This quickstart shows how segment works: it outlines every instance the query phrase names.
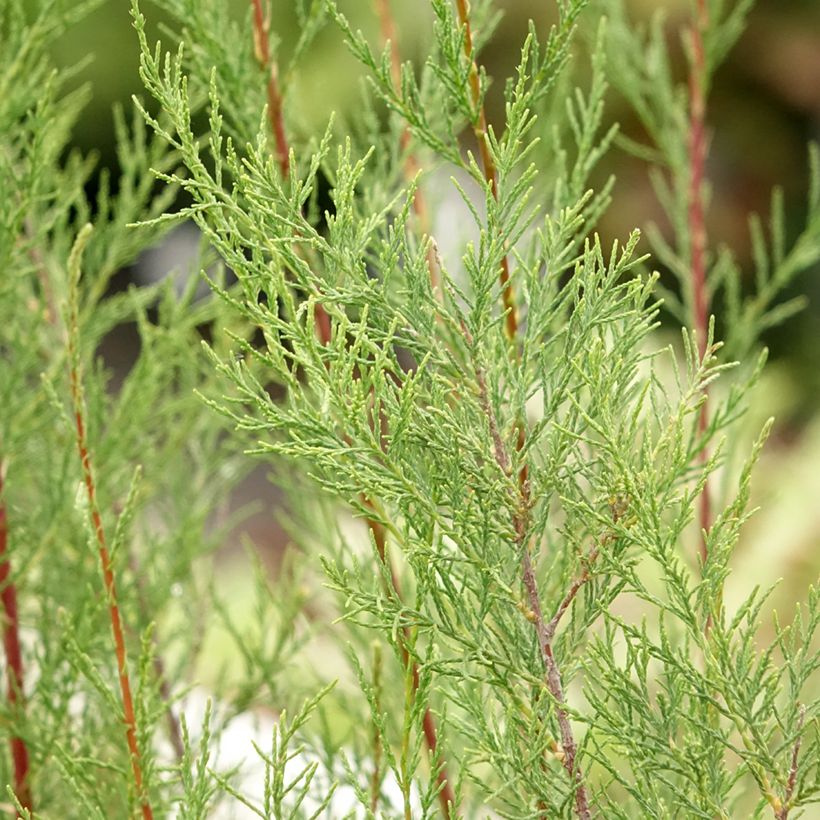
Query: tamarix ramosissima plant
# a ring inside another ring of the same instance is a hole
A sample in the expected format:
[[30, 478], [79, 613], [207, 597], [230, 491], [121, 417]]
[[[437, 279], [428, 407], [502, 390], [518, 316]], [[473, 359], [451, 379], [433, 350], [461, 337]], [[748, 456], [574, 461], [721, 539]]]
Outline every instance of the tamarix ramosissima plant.
[[[504, 121], [491, 124], [482, 54], [499, 18], [493, 0], [429, 0], [427, 54], [406, 61], [390, 0], [366, 4], [380, 43], [355, 29], [341, 0], [296, 1], [299, 37], [284, 54], [263, 0], [242, 4], [239, 16], [220, 0], [160, 0], [173, 50], [151, 41], [138, 0], [131, 3], [145, 91], [131, 123], [117, 112], [120, 174], [90, 202], [84, 190], [93, 162], [68, 150], [71, 126], [87, 96], [48, 64], [49, 43], [97, 3], [14, 2], [0, 10], [0, 216], [0, 350], [0, 575], [6, 681], [1, 717], [9, 743], [0, 758], [12, 812], [25, 817], [676, 817], [797, 816], [818, 799], [818, 595], [813, 586], [788, 624], [764, 630], [768, 596], [755, 587], [740, 604], [727, 604], [723, 590], [748, 517], [752, 471], [773, 423], [750, 437], [745, 415], [765, 360], [760, 334], [799, 305], [779, 299], [784, 288], [820, 258], [820, 170], [812, 147], [806, 228], [789, 247], [780, 193], [773, 196], [770, 229], [750, 218], [756, 288], [747, 296], [736, 256], [709, 241], [709, 166], [711, 78], [743, 30], [748, 0], [694, 0], [683, 35], [685, 71], [661, 15], [646, 32], [631, 22], [622, 0], [555, 0], [553, 27], [531, 26], [503, 92]], [[239, 475], [263, 458], [288, 500], [283, 516], [292, 541], [275, 580], [258, 564], [252, 594], [225, 588], [208, 559], [221, 537], [212, 517]], [[301, 68], [333, 37], [344, 40], [366, 77], [355, 118], [330, 117], [323, 133], [310, 134], [288, 105]], [[606, 248], [595, 231], [617, 188], [611, 179], [590, 190], [602, 156], [625, 148], [646, 161], [670, 230], [647, 227], [649, 258], [638, 231]], [[182, 220], [194, 223], [204, 237], [198, 265], [212, 288], [210, 297], [168, 283], [112, 294], [110, 277]], [[137, 324], [140, 355], [119, 387], [97, 355], [107, 334], [126, 321]], [[213, 654], [212, 633], [228, 636], [238, 660], [224, 676], [208, 673], [214, 703], [196, 716], [187, 692]], [[607, 94], [620, 93], [635, 111], [648, 142], [625, 138], [604, 117]], [[249, 731], [242, 766], [221, 762], [232, 728], [267, 716], [267, 737]], [[466, 225], [445, 222], [442, 178], [462, 205]], [[653, 259], [672, 275], [673, 287], [659, 285]], [[252, 614], [237, 615], [236, 598], [247, 598]]]

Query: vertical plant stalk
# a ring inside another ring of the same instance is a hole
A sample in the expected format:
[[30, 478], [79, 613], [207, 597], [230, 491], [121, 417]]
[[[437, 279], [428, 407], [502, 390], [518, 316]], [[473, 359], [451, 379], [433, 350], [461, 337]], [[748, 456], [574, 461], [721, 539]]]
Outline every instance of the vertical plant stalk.
[[[172, 694], [167, 675], [164, 662], [159, 652], [159, 645], [154, 633], [152, 637], [153, 649], [153, 667], [158, 683], [160, 696], [166, 705], [166, 720], [169, 739], [178, 763], [184, 759], [185, 751], [180, 722], [172, 706]], [[130, 568], [135, 580], [137, 596], [137, 602], [143, 621], [149, 620], [151, 615], [146, 592], [144, 578], [135, 555], [129, 554], [129, 561]]]
[[287, 178], [290, 169], [289, 160], [289, 145], [284, 127], [283, 100], [278, 79], [278, 67], [271, 59], [269, 33], [269, 19], [265, 16], [261, 0], [252, 0], [253, 19], [254, 54], [262, 69], [268, 73], [267, 92], [268, 116], [272, 133], [276, 142], [277, 158], [283, 178]]
[[[4, 491], [4, 465], [0, 461], [0, 600], [2, 604], [3, 624], [3, 641], [6, 663], [7, 687], [7, 698], [10, 710], [16, 717], [24, 715], [25, 703], [23, 690], [24, 680], [24, 671], [19, 636], [19, 622], [16, 585], [12, 577], [10, 561], [8, 555], [8, 528], [6, 507], [3, 495]], [[10, 737], [9, 743], [14, 773], [13, 789], [17, 799], [22, 807], [30, 811], [34, 808], [30, 784], [30, 765], [28, 748], [24, 738], [15, 735]]]
[[803, 738], [801, 734], [806, 717], [806, 707], [801, 704], [799, 716], [797, 720], [797, 737], [792, 748], [792, 764], [789, 770], [789, 778], [786, 782], [786, 791], [782, 805], [775, 815], [778, 820], [788, 820], [789, 815], [794, 797], [794, 791], [797, 785], [797, 767], [800, 761], [800, 743]]
[[[253, 9], [254, 46], [256, 58], [262, 68], [269, 71], [268, 86], [268, 109], [270, 126], [276, 143], [280, 170], [284, 179], [289, 176], [290, 170], [289, 156], [290, 148], [285, 124], [277, 71], [271, 57], [269, 35], [269, 21], [264, 13], [261, 0], [251, 0]], [[441, 764], [436, 777], [440, 787], [439, 800], [444, 816], [448, 818], [455, 812], [455, 796], [446, 773], [446, 766]], [[332, 327], [329, 315], [318, 301], [313, 309], [317, 336], [324, 346], [330, 343], [332, 335]], [[436, 760], [438, 745], [438, 736], [435, 721], [429, 707], [426, 707], [423, 719], [423, 730], [427, 747], [432, 760]], [[383, 564], [389, 561], [386, 549], [386, 535], [384, 527], [376, 520], [368, 517], [367, 524], [375, 542], [380, 560]], [[414, 694], [419, 687], [419, 671], [416, 662], [411, 658], [403, 640], [401, 650], [405, 666], [411, 665], [411, 672]], [[389, 567], [393, 594], [401, 601], [403, 600], [399, 578], [391, 561]], [[363, 498], [364, 503], [372, 508], [369, 499]], [[405, 630], [402, 638], [408, 638]]]
[[136, 793], [140, 804], [143, 820], [153, 820], [153, 812], [144, 788], [141, 758], [137, 740], [138, 730], [128, 668], [125, 635], [119, 607], [115, 576], [98, 503], [96, 486], [87, 437], [86, 413], [79, 350], [78, 288], [81, 271], [82, 254], [93, 228], [87, 223], [79, 233], [69, 256], [69, 287], [68, 350], [70, 387], [76, 430], [76, 442], [81, 464], [91, 520], [97, 545], [103, 582], [108, 606], [120, 686], [127, 743]]
[[[706, 95], [707, 73], [704, 38], [709, 22], [707, 0], [697, 0], [696, 16], [692, 23], [690, 34], [691, 60], [689, 79], [689, 122], [688, 143], [689, 165], [688, 220], [690, 251], [693, 326], [696, 333], [699, 355], [702, 361], [706, 353], [709, 324], [709, 300], [706, 278], [706, 264], [707, 234], [705, 220], [705, 168], [708, 149], [706, 129]], [[708, 558], [706, 535], [711, 525], [710, 485], [707, 477], [700, 496], [698, 508], [699, 528], [701, 533], [699, 550], [701, 563], [705, 564]], [[704, 436], [709, 424], [708, 389], [705, 389], [698, 422], [699, 433]], [[702, 467], [706, 466], [709, 456], [708, 448], [704, 445], [699, 455], [699, 462]]]
[[788, 820], [790, 810], [793, 806], [794, 793], [796, 788], [800, 752], [802, 737], [801, 732], [805, 721], [806, 707], [800, 703], [797, 725], [797, 737], [792, 748], [791, 764], [785, 790], [784, 798], [782, 802], [772, 795], [767, 796], [772, 806], [776, 820]]
[[[392, 82], [397, 91], [401, 89], [401, 60], [396, 31], [395, 21], [391, 12], [389, 0], [374, 0], [375, 11], [379, 19], [382, 41], [384, 46], [390, 45], [390, 63]], [[414, 194], [413, 207], [419, 230], [423, 234], [430, 234], [430, 222], [428, 209], [422, 190], [417, 187]], [[412, 181], [420, 169], [417, 159], [409, 150], [411, 135], [409, 127], [405, 125], [401, 137], [401, 145], [406, 154], [404, 171], [406, 181]], [[427, 254], [427, 263], [432, 290], [440, 295], [438, 289], [440, 282], [439, 269], [434, 246], [430, 244]]]
[[[470, 64], [469, 82], [474, 111], [472, 128], [479, 147], [481, 168], [486, 182], [490, 187], [493, 198], [498, 202], [498, 176], [497, 169], [490, 147], [487, 120], [482, 98], [478, 65], [475, 57], [471, 23], [469, 15], [469, 0], [456, 0], [456, 4], [459, 21], [464, 30], [464, 53]], [[516, 361], [520, 361], [520, 350], [518, 344], [519, 320], [514, 289], [510, 270], [509, 257], [506, 253], [502, 258], [499, 278], [502, 294], [502, 303], [505, 313], [505, 330], [511, 351]], [[524, 448], [526, 441], [525, 419], [519, 418], [517, 424], [517, 434], [516, 449], [520, 452]], [[519, 485], [522, 496], [528, 493], [528, 469], [526, 463], [522, 463], [519, 472]]]
[[[518, 491], [513, 518], [516, 545], [521, 555], [522, 578], [527, 600], [526, 618], [533, 624], [545, 673], [547, 687], [555, 703], [556, 716], [561, 736], [561, 760], [574, 789], [575, 810], [579, 820], [591, 820], [591, 809], [582, 770], [577, 761], [577, 745], [569, 718], [560, 670], [553, 652], [553, 639], [560, 620], [582, 587], [590, 578], [590, 567], [600, 552], [596, 544], [587, 556], [586, 565], [581, 574], [573, 583], [550, 621], [545, 621], [529, 544], [527, 543], [531, 502], [528, 481], [521, 482], [519, 473]], [[479, 365], [475, 363], [475, 374], [479, 390], [479, 397], [492, 437], [496, 462], [504, 474], [510, 476], [512, 472], [512, 461], [502, 438], [490, 400], [484, 373]], [[473, 348], [473, 341], [468, 329], [462, 323], [462, 330], [469, 346]]]
[[[464, 30], [464, 53], [470, 64], [469, 82], [474, 111], [472, 127], [479, 149], [482, 169], [486, 183], [490, 186], [492, 196], [498, 201], [498, 179], [497, 170], [490, 148], [486, 115], [482, 99], [480, 77], [477, 63], [475, 58], [472, 31], [469, 14], [469, 0], [456, 0], [457, 9], [459, 20]], [[512, 345], [517, 347], [517, 340], [519, 324], [515, 295], [510, 273], [509, 259], [506, 253], [502, 260], [499, 277], [502, 293], [503, 306], [506, 313], [505, 326], [508, 339]]]
[[[577, 745], [567, 711], [560, 671], [552, 649], [553, 634], [563, 610], [556, 615], [551, 631], [544, 617], [528, 539], [529, 513], [532, 504], [527, 465], [523, 462], [518, 471], [518, 494], [513, 522], [517, 547], [521, 555], [522, 582], [526, 593], [529, 610], [527, 615], [536, 633], [548, 688], [555, 702], [562, 745], [562, 762], [574, 789], [575, 811], [580, 820], [587, 820], [592, 816], [582, 771], [577, 761]], [[472, 127], [479, 149], [483, 174], [494, 198], [498, 200], [498, 173], [490, 148], [486, 113], [483, 105], [479, 71], [475, 56], [469, 12], [469, 0], [456, 0], [457, 13], [464, 32], [464, 53], [470, 64], [469, 82], [474, 109]], [[520, 361], [518, 342], [519, 322], [514, 290], [510, 272], [509, 257], [504, 254], [499, 278], [505, 315], [505, 330], [513, 356]], [[508, 475], [512, 469], [512, 461], [501, 436], [489, 398], [485, 376], [477, 364], [475, 369], [481, 400], [489, 426], [499, 467]], [[525, 420], [521, 418], [517, 420], [516, 449], [521, 453], [526, 443]], [[567, 608], [587, 578], [568, 594]], [[461, 327], [472, 349], [472, 340], [466, 326]]]
[[[268, 76], [266, 85], [269, 123], [275, 142], [278, 163], [283, 180], [290, 176], [290, 146], [284, 121], [283, 98], [279, 81], [278, 67], [271, 54], [269, 33], [270, 23], [263, 9], [262, 0], [251, 0], [253, 15], [253, 32], [255, 57], [263, 71], [267, 72]], [[315, 306], [314, 313], [317, 335], [324, 346], [331, 340], [331, 329], [330, 318], [323, 306], [317, 302]]]
[[[375, 818], [378, 807], [382, 777], [383, 739], [378, 725], [374, 720], [373, 735], [373, 773], [371, 779], [371, 793], [370, 810]], [[373, 679], [374, 709], [377, 714], [381, 711], [382, 664], [381, 645], [374, 641], [373, 648]]]
[[[390, 62], [392, 82], [396, 89], [401, 89], [401, 61], [395, 24], [389, 0], [374, 0], [375, 11], [380, 23], [381, 36], [384, 46], [390, 45]], [[368, 524], [373, 535], [380, 561], [388, 566], [394, 593], [399, 601], [403, 600], [398, 575], [386, 551], [386, 530], [377, 520], [369, 519]], [[440, 766], [437, 776], [440, 803], [445, 817], [456, 811], [455, 795], [449, 782], [446, 767]], [[430, 710], [426, 707], [423, 719], [423, 730], [427, 747], [432, 759], [436, 759], [439, 747], [436, 723]], [[422, 233], [429, 232], [429, 218], [426, 203], [421, 189], [417, 188], [414, 194], [413, 208]], [[412, 662], [412, 679], [414, 692], [418, 689], [420, 680], [418, 666], [410, 657], [406, 645], [410, 634], [405, 627], [403, 633], [404, 640], [401, 645], [402, 658], [405, 666]], [[439, 284], [438, 265], [434, 247], [431, 243], [427, 256], [427, 262], [431, 286], [435, 292]], [[405, 177], [408, 181], [413, 179], [420, 168], [413, 154], [408, 152], [405, 163]], [[402, 130], [401, 142], [403, 150], [407, 151], [411, 138], [409, 126]]]
[[[386, 593], [395, 595], [397, 601], [403, 604], [403, 600], [399, 577], [387, 553], [386, 546], [386, 530], [382, 524], [371, 518], [367, 522], [373, 537], [381, 563], [387, 567], [390, 574], [392, 590], [385, 584]], [[436, 779], [439, 786], [438, 796], [443, 815], [448, 818], [458, 815], [455, 797], [448, 774], [446, 765], [442, 759], [437, 772]], [[439, 749], [437, 725], [429, 706], [425, 706], [422, 725], [426, 745], [431, 761], [435, 762], [439, 757]], [[411, 636], [406, 626], [401, 629], [402, 635], [400, 649], [404, 668], [410, 667], [412, 681], [413, 693], [417, 692], [420, 682], [420, 675], [418, 665], [410, 655], [407, 646]]]

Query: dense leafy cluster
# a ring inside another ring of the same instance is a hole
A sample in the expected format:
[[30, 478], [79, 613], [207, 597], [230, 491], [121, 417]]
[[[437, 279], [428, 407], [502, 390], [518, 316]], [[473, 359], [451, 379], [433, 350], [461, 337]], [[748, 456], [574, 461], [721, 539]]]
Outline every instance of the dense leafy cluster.
[[[13, 753], [0, 762], [21, 814], [43, 816], [231, 816], [232, 805], [258, 817], [342, 816], [671, 817], [793, 816], [817, 798], [817, 593], [811, 588], [792, 625], [778, 625], [771, 646], [759, 645], [767, 594], [756, 589], [735, 609], [724, 606], [723, 589], [747, 517], [752, 469], [772, 424], [750, 438], [742, 420], [764, 360], [759, 335], [800, 305], [777, 300], [783, 288], [820, 258], [820, 173], [814, 148], [807, 226], [790, 248], [784, 236], [782, 199], [775, 193], [768, 241], [760, 218], [751, 217], [756, 290], [743, 296], [739, 266], [728, 249], [710, 256], [702, 242], [702, 113], [712, 75], [740, 34], [751, 2], [701, 1], [686, 39], [690, 80], [675, 73], [663, 17], [647, 32], [635, 31], [620, 0], [556, 0], [554, 27], [530, 30], [503, 93], [504, 125], [488, 126], [480, 54], [498, 19], [493, 1], [431, 0], [429, 53], [416, 64], [400, 62], [396, 42], [375, 43], [349, 22], [341, 2], [298, 2], [300, 34], [289, 63], [281, 64], [261, 1], [234, 17], [220, 0], [161, 0], [174, 44], [153, 43], [138, 0], [131, 8], [145, 93], [131, 121], [118, 111], [119, 175], [89, 202], [84, 189], [94, 164], [66, 149], [86, 94], [48, 66], [49, 43], [91, 7], [48, 0], [31, 12], [17, 1], [0, 10], [0, 257], [8, 274], [0, 284], [0, 506], [9, 521], [0, 574], [17, 595], [26, 678], [17, 686], [8, 657], [9, 695], [1, 710]], [[213, 514], [245, 469], [261, 456], [287, 495], [288, 553], [275, 583], [258, 570], [251, 616], [239, 622], [224, 590], [210, 579], [209, 553], [223, 535]], [[327, 31], [344, 39], [366, 76], [355, 124], [331, 118], [320, 136], [291, 130], [282, 103], [298, 65]], [[653, 259], [643, 255], [640, 233], [605, 248], [595, 229], [611, 200], [612, 179], [591, 192], [592, 172], [614, 142], [645, 158], [672, 231], [648, 230]], [[198, 263], [212, 294], [196, 299], [196, 278], [112, 294], [111, 277], [182, 220], [196, 225], [204, 239]], [[204, 637], [218, 621], [244, 667], [217, 684], [203, 722], [181, 719]], [[277, 712], [271, 737], [246, 749], [263, 767], [261, 796], [243, 790], [243, 774], [220, 766], [221, 735], [261, 707]], [[114, 386], [97, 357], [108, 333], [127, 322], [139, 330], [139, 355], [122, 384]], [[472, 235], [455, 253], [441, 251], [435, 237], [459, 231], [437, 219], [429, 179], [449, 178]], [[609, 80], [637, 112], [649, 144], [622, 137], [603, 117]], [[113, 610], [125, 625], [136, 713], [122, 699], [123, 672]], [[662, 310], [685, 330], [672, 340], [658, 330]], [[24, 796], [14, 741], [31, 755]], [[650, 266], [661, 263], [679, 286], [661, 289]], [[389, 31], [389, 3], [373, 4]], [[16, 629], [5, 596], [5, 630]], [[140, 751], [128, 751], [124, 721]]]

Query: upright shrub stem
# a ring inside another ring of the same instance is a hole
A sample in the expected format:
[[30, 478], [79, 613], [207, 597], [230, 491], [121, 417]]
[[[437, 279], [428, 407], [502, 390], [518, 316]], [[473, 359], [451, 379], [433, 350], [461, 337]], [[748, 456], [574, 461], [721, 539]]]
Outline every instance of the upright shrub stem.
[[283, 101], [278, 80], [278, 68], [275, 62], [271, 60], [269, 34], [269, 20], [263, 11], [262, 0], [252, 0], [253, 18], [254, 52], [257, 60], [264, 71], [268, 72], [267, 90], [268, 116], [272, 133], [276, 142], [277, 158], [283, 177], [287, 177], [289, 173], [289, 146], [284, 126]]
[[[575, 811], [580, 820], [588, 820], [591, 816], [588, 797], [582, 771], [577, 762], [577, 745], [566, 708], [566, 701], [559, 667], [553, 653], [553, 640], [559, 621], [581, 587], [589, 578], [589, 565], [597, 558], [598, 548], [593, 546], [582, 574], [573, 584], [551, 620], [547, 623], [544, 616], [528, 538], [530, 501], [529, 482], [519, 480], [513, 523], [516, 546], [521, 555], [522, 578], [528, 605], [527, 619], [533, 624], [545, 673], [547, 687], [555, 703], [556, 715], [562, 742], [562, 762], [575, 791]], [[486, 417], [494, 447], [495, 460], [504, 474], [511, 475], [512, 461], [499, 429], [490, 399], [483, 368], [476, 362], [474, 368], [479, 391], [479, 398]], [[473, 340], [466, 326], [461, 326], [469, 347], [473, 348]]]
[[[544, 616], [528, 536], [531, 501], [527, 467], [525, 463], [520, 466], [518, 474], [518, 496], [513, 523], [517, 547], [521, 555], [522, 582], [526, 593], [529, 610], [528, 617], [535, 631], [545, 672], [547, 686], [555, 702], [557, 719], [562, 741], [563, 763], [574, 789], [576, 815], [583, 820], [591, 817], [588, 797], [582, 771], [577, 762], [577, 746], [567, 711], [560, 671], [552, 649], [553, 634], [563, 610], [559, 610], [550, 630]], [[470, 63], [470, 87], [474, 110], [472, 128], [479, 147], [482, 171], [493, 196], [497, 200], [499, 195], [497, 169], [491, 152], [486, 115], [482, 99], [479, 69], [475, 58], [468, 0], [455, 0], [460, 22], [464, 29], [464, 52]], [[506, 334], [516, 360], [520, 359], [518, 341], [519, 321], [508, 257], [506, 253], [501, 261], [500, 280]], [[512, 461], [500, 433], [491, 404], [483, 371], [477, 364], [475, 369], [481, 399], [494, 443], [496, 462], [507, 475], [512, 470]], [[519, 418], [517, 423], [516, 450], [522, 451], [526, 442], [525, 419]], [[570, 591], [567, 607], [587, 578]], [[468, 343], [472, 348], [472, 341], [467, 328], [463, 327]]]
[[[270, 53], [268, 32], [269, 22], [263, 12], [261, 0], [251, 0], [253, 7], [254, 40], [256, 57], [262, 67], [271, 67], [268, 83], [269, 117], [279, 156], [280, 169], [284, 178], [288, 177], [290, 170], [289, 162], [282, 162], [282, 156], [289, 156], [290, 148], [282, 108], [282, 97], [278, 82], [278, 75]], [[403, 602], [400, 580], [386, 550], [386, 531], [382, 524], [373, 518], [367, 518], [367, 525], [373, 537], [380, 561], [389, 567], [392, 590], [398, 600]], [[448, 818], [455, 813], [455, 795], [448, 778], [446, 766], [442, 763], [438, 768], [436, 778], [439, 785], [438, 794], [443, 816]], [[438, 736], [436, 724], [430, 708], [426, 705], [423, 718], [423, 730], [428, 751], [434, 766], [438, 755]], [[313, 312], [317, 336], [324, 346], [330, 343], [332, 332], [331, 319], [318, 301]], [[408, 634], [406, 629], [402, 632], [401, 653], [405, 668], [409, 668], [414, 696], [418, 689], [420, 681], [418, 665], [410, 655], [406, 645]], [[389, 14], [389, 8], [379, 8], [383, 27], [392, 28], [392, 19]], [[417, 215], [423, 215], [423, 203], [420, 208], [417, 199], [415, 206]], [[398, 71], [398, 56], [393, 54], [394, 70]], [[363, 501], [366, 506], [372, 507], [370, 500], [365, 497]]]
[[801, 704], [798, 711], [797, 729], [798, 733], [792, 747], [791, 763], [785, 789], [783, 801], [779, 801], [775, 798], [772, 802], [776, 820], [787, 820], [793, 804], [797, 782], [799, 759], [802, 737], [799, 733], [802, 729], [805, 721], [806, 710], [805, 706]]
[[[706, 279], [706, 259], [707, 237], [705, 221], [705, 165], [708, 151], [706, 129], [706, 93], [707, 73], [704, 38], [709, 22], [707, 0], [698, 0], [695, 18], [691, 27], [691, 60], [689, 80], [689, 124], [688, 143], [690, 175], [688, 197], [688, 212], [692, 300], [692, 322], [696, 333], [699, 355], [702, 360], [706, 354], [709, 326], [709, 298]], [[698, 512], [701, 535], [700, 546], [701, 561], [704, 565], [708, 557], [706, 535], [711, 525], [710, 489], [708, 477], [699, 498]], [[708, 393], [706, 393], [699, 415], [699, 433], [704, 436], [709, 424]], [[705, 467], [709, 457], [708, 449], [705, 444], [699, 455], [699, 463]]]
[[[395, 21], [392, 14], [389, 0], [374, 0], [375, 11], [379, 19], [383, 45], [390, 48], [390, 63], [392, 82], [397, 91], [401, 89], [401, 57], [398, 44]], [[429, 233], [430, 223], [427, 205], [421, 187], [416, 187], [413, 199], [413, 209], [416, 216], [418, 228], [421, 234]], [[406, 153], [405, 164], [405, 178], [409, 182], [414, 179], [419, 170], [419, 164], [414, 154], [409, 151], [411, 136], [410, 127], [405, 125], [401, 137], [401, 146]], [[440, 297], [438, 264], [434, 246], [430, 243], [427, 253], [427, 264], [432, 288]]]
[[[482, 99], [478, 66], [475, 58], [472, 31], [469, 14], [469, 0], [455, 0], [460, 22], [464, 29], [464, 52], [470, 64], [470, 89], [474, 109], [472, 127], [478, 145], [484, 177], [491, 190], [493, 197], [498, 200], [498, 188], [497, 169], [490, 148], [487, 119]], [[512, 344], [517, 346], [518, 326], [518, 316], [508, 257], [506, 254], [501, 261], [500, 277], [503, 305], [506, 312], [505, 325], [508, 338]]]
[[[386, 531], [383, 525], [371, 518], [367, 522], [375, 543], [380, 561], [387, 567], [390, 574], [392, 590], [385, 584], [386, 591], [395, 595], [397, 601], [403, 605], [400, 580], [386, 549]], [[436, 778], [439, 785], [439, 800], [444, 817], [449, 817], [457, 814], [455, 795], [448, 777], [446, 766], [442, 763], [438, 768]], [[430, 757], [434, 764], [439, 756], [438, 734], [435, 720], [429, 707], [425, 707], [422, 724], [423, 733]], [[410, 639], [409, 629], [405, 626], [401, 629], [402, 635], [400, 649], [404, 668], [410, 667], [410, 671], [414, 693], [419, 689], [420, 675], [418, 665], [410, 655], [407, 646]]]
[[140, 804], [143, 820], [153, 820], [153, 812], [144, 788], [142, 765], [137, 739], [138, 730], [129, 676], [125, 636], [119, 607], [115, 576], [105, 534], [97, 497], [97, 491], [87, 437], [87, 428], [79, 349], [78, 292], [82, 253], [91, 232], [91, 225], [86, 225], [79, 233], [69, 258], [69, 291], [68, 342], [70, 387], [76, 430], [76, 443], [81, 463], [92, 526], [97, 544], [100, 563], [112, 630], [122, 701], [127, 743], [136, 793]]
[[[19, 622], [16, 585], [12, 577], [11, 565], [8, 555], [8, 524], [4, 493], [4, 465], [0, 461], [0, 598], [3, 614], [3, 643], [6, 662], [7, 688], [7, 699], [10, 710], [16, 718], [24, 712], [25, 706], [23, 690], [24, 680], [23, 664], [19, 636]], [[31, 812], [33, 804], [30, 783], [30, 766], [28, 749], [25, 740], [18, 735], [12, 735], [9, 741], [14, 773], [14, 793], [21, 806]]]
[[[283, 180], [290, 176], [290, 146], [284, 121], [283, 100], [276, 61], [272, 59], [269, 36], [269, 18], [265, 15], [261, 0], [252, 0], [254, 52], [260, 66], [268, 75], [266, 86], [267, 93], [268, 117], [276, 148], [277, 160]], [[317, 334], [322, 344], [328, 344], [331, 338], [331, 328], [330, 319], [322, 304], [316, 303], [314, 312]]]

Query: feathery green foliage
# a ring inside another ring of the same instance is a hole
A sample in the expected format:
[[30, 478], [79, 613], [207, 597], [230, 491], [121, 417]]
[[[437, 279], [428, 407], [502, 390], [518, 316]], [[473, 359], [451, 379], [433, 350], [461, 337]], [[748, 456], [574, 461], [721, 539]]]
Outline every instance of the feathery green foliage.
[[[633, 27], [621, 0], [555, 0], [555, 24], [545, 32], [531, 25], [503, 94], [504, 123], [488, 125], [480, 55], [499, 18], [493, 1], [430, 0], [428, 52], [416, 65], [357, 29], [341, 0], [298, 2], [299, 38], [285, 63], [261, 0], [234, 14], [218, 0], [161, 0], [171, 22], [157, 44], [146, 30], [147, 7], [131, 0], [146, 99], [135, 99], [135, 118], [116, 112], [120, 174], [91, 202], [83, 191], [94, 163], [67, 150], [71, 126], [88, 94], [48, 67], [48, 42], [89, 8], [43, 0], [34, 14], [14, 1], [0, 15], [0, 160], [3, 185], [0, 255], [9, 274], [0, 286], [2, 508], [9, 517], [4, 582], [15, 586], [26, 662], [22, 690], [0, 706], [7, 730], [30, 754], [24, 793], [14, 751], [0, 765], [21, 806], [44, 816], [304, 817], [795, 817], [818, 797], [817, 596], [815, 588], [766, 644], [767, 593], [756, 588], [736, 607], [724, 603], [724, 586], [750, 510], [751, 475], [772, 423], [750, 438], [742, 421], [765, 360], [760, 335], [801, 305], [778, 300], [783, 289], [820, 258], [820, 165], [810, 149], [811, 193], [805, 231], [788, 247], [781, 194], [774, 193], [767, 238], [761, 217], [750, 217], [756, 289], [748, 296], [731, 250], [710, 251], [706, 233], [708, 93], [714, 73], [742, 32], [750, 1], [698, 0], [684, 38], [689, 76], [678, 73], [661, 12], [646, 33]], [[253, 593], [232, 594], [212, 575], [207, 555], [221, 537], [211, 515], [250, 464], [261, 458], [286, 494], [290, 548], [274, 582], [257, 563]], [[323, 134], [303, 133], [289, 121], [288, 93], [299, 66], [323, 37], [343, 38], [365, 75], [358, 117], [330, 116]], [[601, 156], [624, 146], [645, 161], [672, 231], [648, 227], [648, 257], [638, 231], [606, 247], [595, 231], [615, 189], [613, 179], [589, 190]], [[111, 277], [184, 220], [203, 234], [199, 266], [212, 294], [199, 299], [194, 276], [180, 295], [171, 282], [111, 294]], [[213, 629], [229, 640], [241, 662], [213, 684], [215, 701], [199, 715], [183, 714], [182, 691], [196, 683], [204, 635]], [[139, 330], [139, 357], [116, 390], [98, 356], [107, 334], [128, 321]], [[231, 770], [219, 761], [230, 731], [262, 710], [276, 713], [264, 739], [244, 739], [246, 762]], [[635, 110], [649, 142], [627, 139], [604, 117], [609, 82]], [[124, 626], [135, 715], [121, 701], [109, 612], [117, 607]], [[448, 224], [431, 180], [446, 179], [466, 224]], [[118, 599], [98, 565], [102, 517]], [[659, 327], [663, 315], [684, 329], [671, 343]], [[85, 393], [79, 421], [68, 407], [78, 382]], [[128, 753], [123, 721], [135, 729], [139, 758]], [[655, 263], [675, 276], [673, 287], [660, 287]], [[373, 3], [389, 33], [389, 2]], [[234, 597], [244, 598], [251, 615], [237, 616]]]

